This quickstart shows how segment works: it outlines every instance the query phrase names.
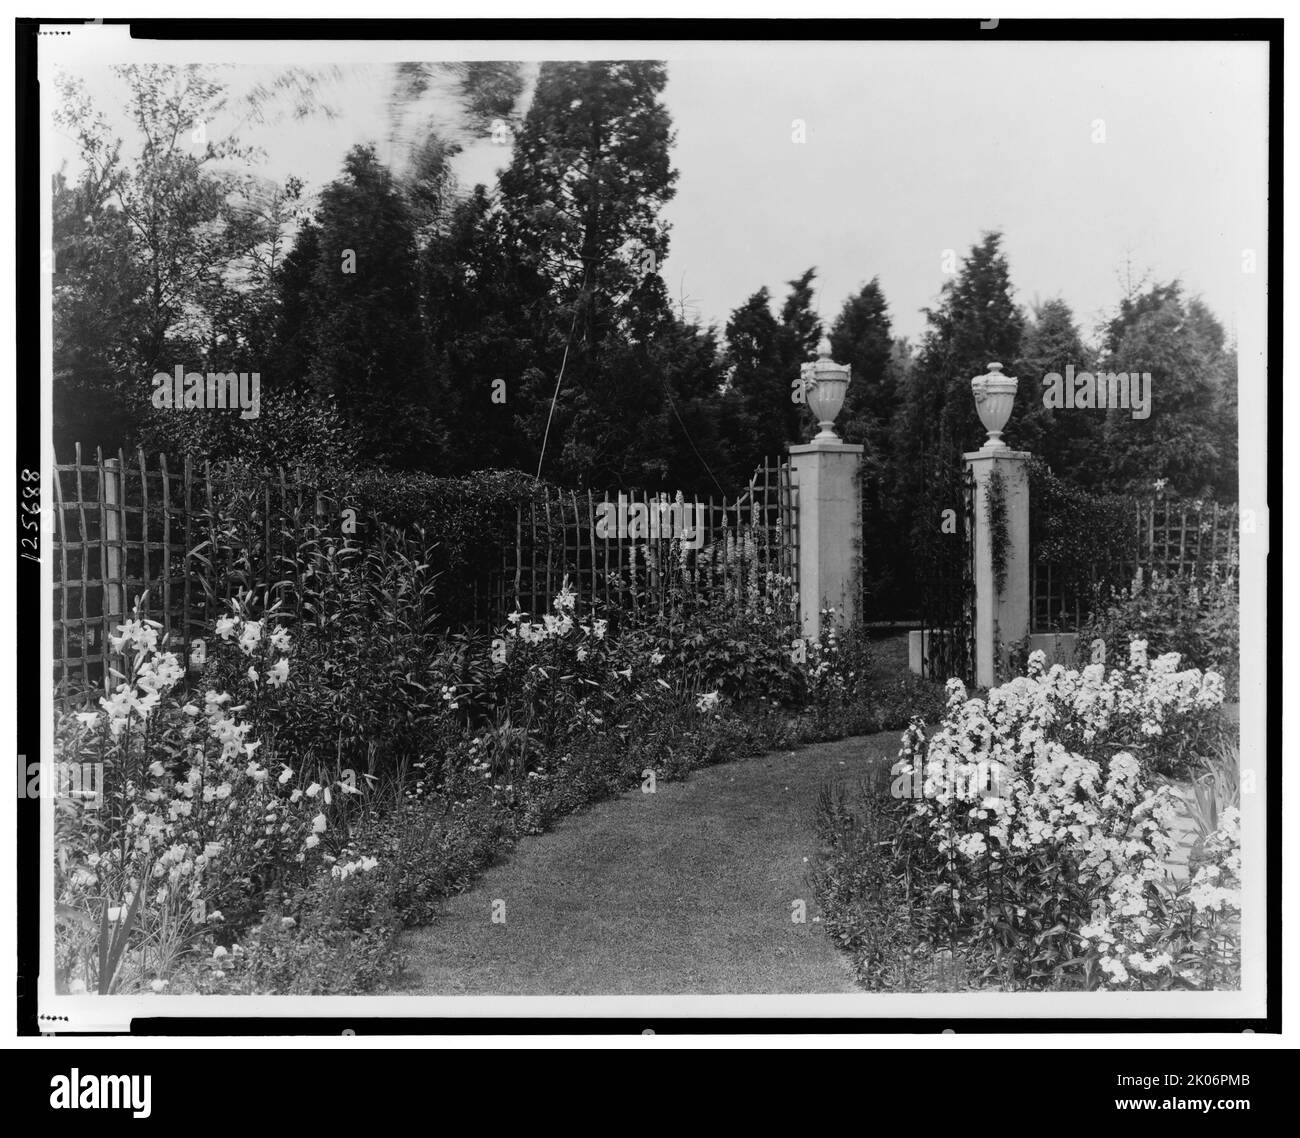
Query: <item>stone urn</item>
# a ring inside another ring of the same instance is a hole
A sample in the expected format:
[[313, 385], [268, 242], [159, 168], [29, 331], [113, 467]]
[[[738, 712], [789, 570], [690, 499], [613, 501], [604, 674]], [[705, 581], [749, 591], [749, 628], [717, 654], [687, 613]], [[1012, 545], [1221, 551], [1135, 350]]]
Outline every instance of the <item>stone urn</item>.
[[823, 338], [819, 347], [817, 360], [802, 364], [801, 373], [806, 399], [818, 423], [819, 431], [813, 441], [842, 441], [833, 429], [834, 421], [842, 408], [851, 376], [851, 366], [834, 363], [831, 358], [830, 340]]
[[1018, 386], [1018, 378], [1002, 375], [1002, 363], [993, 362], [988, 364], [989, 370], [987, 374], [972, 379], [971, 386], [980, 420], [989, 434], [983, 449], [1008, 449], [1002, 438], [1002, 433], [1010, 416]]

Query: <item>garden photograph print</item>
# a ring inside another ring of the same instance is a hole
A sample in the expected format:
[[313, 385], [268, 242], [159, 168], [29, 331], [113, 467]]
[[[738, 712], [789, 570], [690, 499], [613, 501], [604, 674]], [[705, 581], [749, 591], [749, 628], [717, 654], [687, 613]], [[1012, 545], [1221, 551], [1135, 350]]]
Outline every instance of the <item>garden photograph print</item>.
[[49, 323], [42, 463], [21, 470], [23, 558], [40, 569], [42, 751], [23, 757], [19, 791], [41, 809], [39, 1010], [55, 1031], [126, 1029], [134, 1017], [276, 1016], [276, 999], [354, 1001], [372, 1016], [637, 1015], [1249, 1019], [1266, 1007], [1267, 749], [1268, 356], [1269, 41], [1241, 36], [1023, 39], [974, 21], [965, 39], [749, 38], [585, 40], [161, 39], [88, 24], [40, 42], [43, 298]]

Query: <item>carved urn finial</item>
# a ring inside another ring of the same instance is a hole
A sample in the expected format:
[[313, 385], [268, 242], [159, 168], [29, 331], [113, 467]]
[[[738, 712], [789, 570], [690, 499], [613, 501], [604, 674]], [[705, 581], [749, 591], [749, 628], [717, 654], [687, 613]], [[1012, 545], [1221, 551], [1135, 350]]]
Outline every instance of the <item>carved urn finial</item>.
[[980, 420], [989, 434], [984, 444], [984, 449], [1007, 449], [1007, 444], [1003, 441], [1002, 434], [1011, 413], [1018, 386], [1018, 378], [1002, 375], [1002, 363], [990, 362], [987, 374], [972, 379], [971, 386]]
[[802, 364], [801, 376], [807, 401], [817, 419], [819, 430], [813, 441], [842, 442], [833, 429], [834, 421], [842, 408], [851, 376], [851, 366], [838, 364], [831, 359], [831, 345], [828, 337], [824, 336], [819, 344], [817, 360]]

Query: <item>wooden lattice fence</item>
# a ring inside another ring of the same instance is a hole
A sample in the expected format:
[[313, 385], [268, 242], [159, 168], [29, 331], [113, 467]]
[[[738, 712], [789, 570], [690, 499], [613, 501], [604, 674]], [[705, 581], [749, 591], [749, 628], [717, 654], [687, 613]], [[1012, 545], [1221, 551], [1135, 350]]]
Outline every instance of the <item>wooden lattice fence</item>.
[[[235, 583], [255, 590], [281, 584], [299, 571], [296, 539], [309, 517], [318, 523], [339, 513], [335, 501], [303, 480], [278, 471], [241, 490], [247, 507], [238, 528], [219, 504], [230, 485], [228, 472], [187, 460], [170, 466], [166, 456], [147, 457], [143, 452], [106, 457], [97, 449], [94, 461], [86, 461], [78, 444], [73, 463], [54, 467], [54, 681], [63, 702], [74, 701], [102, 688], [110, 666], [109, 634], [138, 605], [142, 614], [162, 625], [161, 641], [170, 650], [183, 654], [193, 638], [205, 636]], [[231, 552], [239, 553], [239, 571], [233, 569]]]
[[1203, 579], [1213, 571], [1225, 576], [1236, 571], [1239, 546], [1240, 514], [1235, 504], [1152, 498], [1128, 500], [1132, 519], [1131, 538], [1119, 553], [1096, 563], [1075, 562], [1063, 564], [1031, 548], [1031, 619], [1033, 632], [1075, 631], [1085, 623], [1097, 588], [1129, 587], [1139, 569], [1148, 577], [1154, 572], [1164, 576], [1183, 575]]
[[[54, 467], [54, 682], [65, 707], [102, 693], [111, 665], [110, 635], [135, 607], [160, 626], [165, 647], [184, 656], [194, 640], [207, 637], [227, 598], [240, 588], [285, 602], [293, 613], [303, 601], [296, 583], [310, 568], [312, 543], [323, 533], [336, 548], [367, 544], [368, 518], [354, 531], [342, 523], [352, 502], [346, 485], [334, 495], [303, 475], [277, 471], [262, 475], [141, 453], [85, 458], [77, 446], [74, 461]], [[449, 570], [442, 587], [445, 601], [457, 600], [456, 619], [497, 626], [515, 608], [534, 613], [546, 612], [566, 577], [583, 605], [619, 610], [673, 603], [686, 593], [718, 604], [769, 597], [768, 574], [797, 581], [797, 496], [787, 463], [769, 463], [756, 471], [746, 491], [734, 500], [646, 494], [600, 494], [539, 486], [506, 514], [475, 530], [500, 551], [473, 567]], [[650, 534], [616, 523], [640, 512], [654, 520]], [[611, 522], [613, 533], [598, 525], [603, 514]]]
[[[505, 549], [494, 589], [499, 619], [516, 609], [533, 614], [546, 612], [566, 579], [580, 606], [635, 611], [647, 607], [663, 609], [685, 595], [715, 604], [750, 604], [757, 598], [776, 599], [788, 605], [797, 595], [798, 501], [787, 462], [769, 461], [755, 471], [745, 491], [733, 499], [644, 492], [555, 491], [539, 502], [517, 507], [514, 549]], [[790, 584], [779, 596], [768, 587], [772, 576]]]

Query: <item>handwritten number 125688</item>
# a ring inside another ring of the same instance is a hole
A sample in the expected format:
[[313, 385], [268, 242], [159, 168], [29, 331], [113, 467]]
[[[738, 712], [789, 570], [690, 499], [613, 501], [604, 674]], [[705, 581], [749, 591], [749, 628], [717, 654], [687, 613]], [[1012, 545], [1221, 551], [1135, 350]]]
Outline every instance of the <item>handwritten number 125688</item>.
[[[23, 531], [34, 531], [39, 536], [40, 493], [39, 480], [39, 472], [24, 468], [21, 474], [23, 497], [20, 519]], [[19, 541], [22, 547], [21, 557], [39, 562], [39, 537], [24, 534]]]

